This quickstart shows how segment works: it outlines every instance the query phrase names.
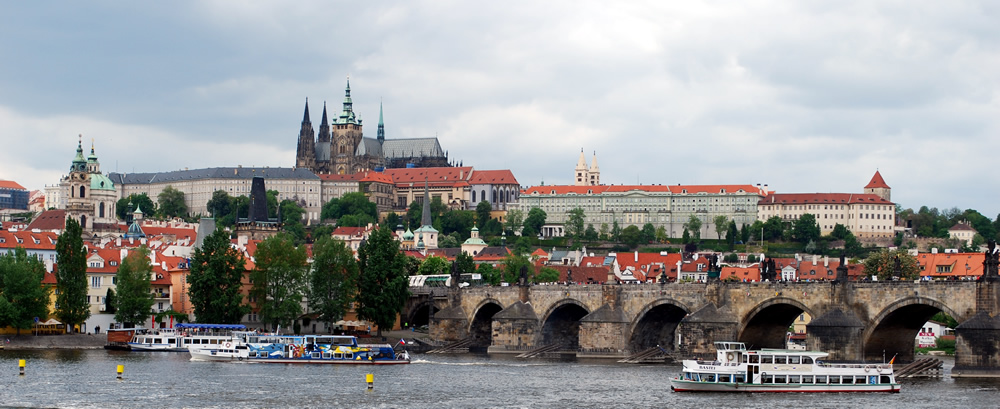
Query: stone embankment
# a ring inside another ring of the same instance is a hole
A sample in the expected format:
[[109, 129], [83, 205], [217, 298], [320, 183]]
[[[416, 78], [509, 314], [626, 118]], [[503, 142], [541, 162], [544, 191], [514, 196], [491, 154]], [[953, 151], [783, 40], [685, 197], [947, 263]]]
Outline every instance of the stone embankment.
[[30, 334], [18, 335], [6, 335], [1, 338], [7, 350], [42, 349], [98, 349], [103, 348], [107, 341], [106, 334], [76, 334], [54, 335], [43, 335], [35, 336]]

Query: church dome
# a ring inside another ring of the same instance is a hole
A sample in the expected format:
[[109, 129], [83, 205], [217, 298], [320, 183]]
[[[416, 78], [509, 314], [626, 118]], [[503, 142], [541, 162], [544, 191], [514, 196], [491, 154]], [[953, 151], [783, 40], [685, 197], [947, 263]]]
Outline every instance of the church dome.
[[99, 174], [91, 174], [90, 177], [91, 184], [90, 188], [92, 191], [96, 190], [115, 191], [114, 185], [112, 181], [107, 176], [97, 173]]

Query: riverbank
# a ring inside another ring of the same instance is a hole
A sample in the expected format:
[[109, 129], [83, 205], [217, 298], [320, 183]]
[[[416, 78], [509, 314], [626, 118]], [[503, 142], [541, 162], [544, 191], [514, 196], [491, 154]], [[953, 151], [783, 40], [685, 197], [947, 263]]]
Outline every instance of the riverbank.
[[4, 337], [5, 349], [10, 350], [53, 349], [101, 349], [106, 344], [107, 340], [106, 334], [103, 333], [99, 334], [75, 334], [53, 335], [40, 335], [36, 336], [31, 334], [15, 336], [11, 335]]
[[[104, 332], [99, 334], [81, 334], [43, 335], [35, 336], [30, 334], [15, 336], [11, 335], [2, 338], [6, 350], [56, 349], [102, 349], [107, 342], [107, 336]], [[422, 332], [404, 331], [391, 331], [383, 333], [384, 342], [395, 346], [401, 338], [406, 340], [407, 344], [411, 344], [414, 338], [419, 338], [426, 342], [429, 338], [428, 334]], [[359, 338], [359, 343], [383, 343], [382, 339], [374, 336], [367, 338]]]

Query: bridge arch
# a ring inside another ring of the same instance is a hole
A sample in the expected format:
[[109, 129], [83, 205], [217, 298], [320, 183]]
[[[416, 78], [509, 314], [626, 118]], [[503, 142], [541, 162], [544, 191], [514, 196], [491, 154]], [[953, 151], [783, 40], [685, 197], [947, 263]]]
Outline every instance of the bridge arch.
[[473, 311], [472, 318], [469, 322], [469, 326], [468, 330], [469, 336], [473, 338], [473, 343], [470, 348], [488, 348], [492, 343], [492, 330], [493, 316], [503, 310], [502, 302], [492, 298], [488, 298], [479, 302]]
[[746, 344], [748, 348], [786, 348], [786, 334], [789, 326], [793, 324], [796, 317], [804, 313], [816, 317], [811, 308], [799, 301], [788, 297], [779, 296], [764, 300], [749, 311], [740, 322], [737, 333], [737, 340]]
[[632, 354], [655, 346], [659, 346], [667, 350], [675, 350], [675, 331], [680, 321], [692, 310], [686, 304], [672, 298], [666, 297], [655, 300], [644, 306], [635, 317], [630, 325], [629, 338], [627, 348]]
[[563, 345], [563, 349], [574, 350], [579, 349], [579, 332], [580, 320], [590, 313], [583, 302], [573, 299], [563, 299], [550, 306], [543, 316], [538, 345], [547, 345], [559, 343]]
[[436, 306], [433, 300], [427, 300], [416, 305], [411, 309], [409, 314], [406, 318], [406, 322], [412, 327], [419, 327], [423, 325], [430, 325], [430, 319], [432, 315], [440, 310], [440, 308]]
[[894, 356], [902, 362], [912, 361], [914, 357], [914, 341], [921, 328], [931, 317], [939, 312], [943, 312], [957, 319], [960, 317], [949, 307], [939, 300], [926, 297], [911, 296], [896, 301], [883, 309], [870, 321], [862, 335], [864, 342], [864, 351], [863, 356], [865, 360], [876, 361], [888, 360]]

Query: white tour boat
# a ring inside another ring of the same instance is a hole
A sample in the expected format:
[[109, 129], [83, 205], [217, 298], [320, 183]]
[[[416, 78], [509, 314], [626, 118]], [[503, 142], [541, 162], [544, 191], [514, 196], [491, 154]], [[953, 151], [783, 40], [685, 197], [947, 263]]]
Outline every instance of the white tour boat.
[[895, 382], [892, 364], [862, 363], [829, 363], [822, 361], [830, 354], [823, 352], [780, 349], [765, 349], [748, 351], [742, 342], [715, 342], [717, 356], [714, 361], [684, 360], [681, 375], [671, 380], [672, 391], [732, 392], [900, 392], [900, 385]]
[[179, 323], [173, 328], [165, 328], [148, 330], [144, 329], [138, 329], [128, 344], [132, 351], [166, 351], [185, 352], [192, 348], [196, 349], [209, 348], [217, 348], [233, 341], [235, 336], [247, 328], [243, 325], [213, 324], [191, 324]]

